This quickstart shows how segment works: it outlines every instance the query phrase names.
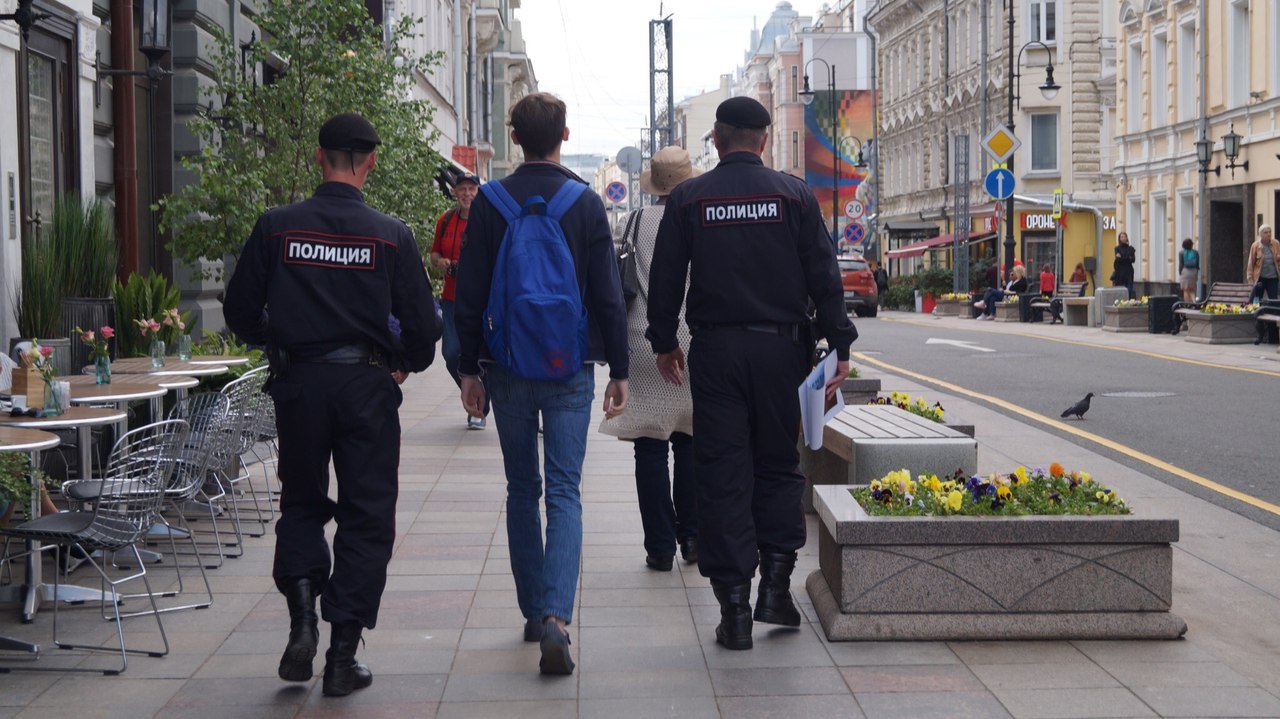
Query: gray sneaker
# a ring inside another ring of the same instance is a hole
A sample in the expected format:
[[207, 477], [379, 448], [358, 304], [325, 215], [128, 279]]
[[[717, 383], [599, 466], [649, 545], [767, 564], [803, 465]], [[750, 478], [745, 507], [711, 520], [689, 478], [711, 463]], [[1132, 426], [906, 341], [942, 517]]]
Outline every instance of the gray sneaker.
[[483, 430], [486, 426], [486, 418], [478, 418], [471, 416], [467, 416], [467, 423], [468, 429], [477, 430]]

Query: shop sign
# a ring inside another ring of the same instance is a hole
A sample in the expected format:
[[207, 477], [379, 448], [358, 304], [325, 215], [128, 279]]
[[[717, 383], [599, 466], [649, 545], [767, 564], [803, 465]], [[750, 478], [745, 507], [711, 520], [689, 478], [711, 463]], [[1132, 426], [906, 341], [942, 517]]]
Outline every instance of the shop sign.
[[1112, 214], [1103, 214], [1103, 231], [1114, 231], [1116, 228], [1116, 217]]
[[1022, 213], [1022, 221], [1021, 225], [1023, 230], [1055, 230], [1057, 226], [1057, 221], [1053, 218], [1051, 213], [1031, 213]]

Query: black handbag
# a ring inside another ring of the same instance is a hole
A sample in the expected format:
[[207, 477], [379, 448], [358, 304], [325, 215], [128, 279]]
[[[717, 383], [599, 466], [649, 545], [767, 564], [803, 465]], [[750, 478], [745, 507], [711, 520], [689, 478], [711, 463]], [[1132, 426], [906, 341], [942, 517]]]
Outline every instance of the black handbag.
[[640, 210], [630, 213], [624, 230], [622, 243], [618, 250], [617, 259], [618, 271], [625, 303], [629, 307], [638, 295], [639, 291], [638, 266], [635, 251], [635, 239], [638, 235]]

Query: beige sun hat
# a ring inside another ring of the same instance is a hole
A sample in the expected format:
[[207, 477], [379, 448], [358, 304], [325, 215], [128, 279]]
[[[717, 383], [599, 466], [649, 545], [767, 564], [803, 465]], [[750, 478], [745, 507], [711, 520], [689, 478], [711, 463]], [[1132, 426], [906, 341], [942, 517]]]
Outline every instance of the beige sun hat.
[[650, 169], [643, 171], [640, 178], [640, 186], [643, 191], [653, 196], [666, 196], [681, 182], [701, 174], [700, 170], [693, 168], [688, 152], [677, 146], [668, 146], [657, 152], [652, 158]]

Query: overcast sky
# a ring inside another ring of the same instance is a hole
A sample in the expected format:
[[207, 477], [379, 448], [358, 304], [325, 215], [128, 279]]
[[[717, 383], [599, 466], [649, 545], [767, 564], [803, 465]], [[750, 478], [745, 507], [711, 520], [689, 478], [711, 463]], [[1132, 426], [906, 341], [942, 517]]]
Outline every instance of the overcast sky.
[[[623, 146], [636, 144], [648, 122], [649, 92], [649, 21], [660, 18], [660, 2], [625, 0], [524, 0], [517, 13], [540, 90], [556, 94], [567, 102], [570, 139], [562, 148], [565, 154], [596, 152], [610, 156]], [[777, 5], [777, 0], [667, 0], [661, 4], [661, 12], [672, 16], [674, 37], [673, 72], [675, 101], [717, 87], [720, 74], [731, 73], [741, 64], [750, 39], [753, 17], [761, 26]], [[812, 14], [819, 4], [816, 0], [793, 0], [794, 8], [802, 14]]]

